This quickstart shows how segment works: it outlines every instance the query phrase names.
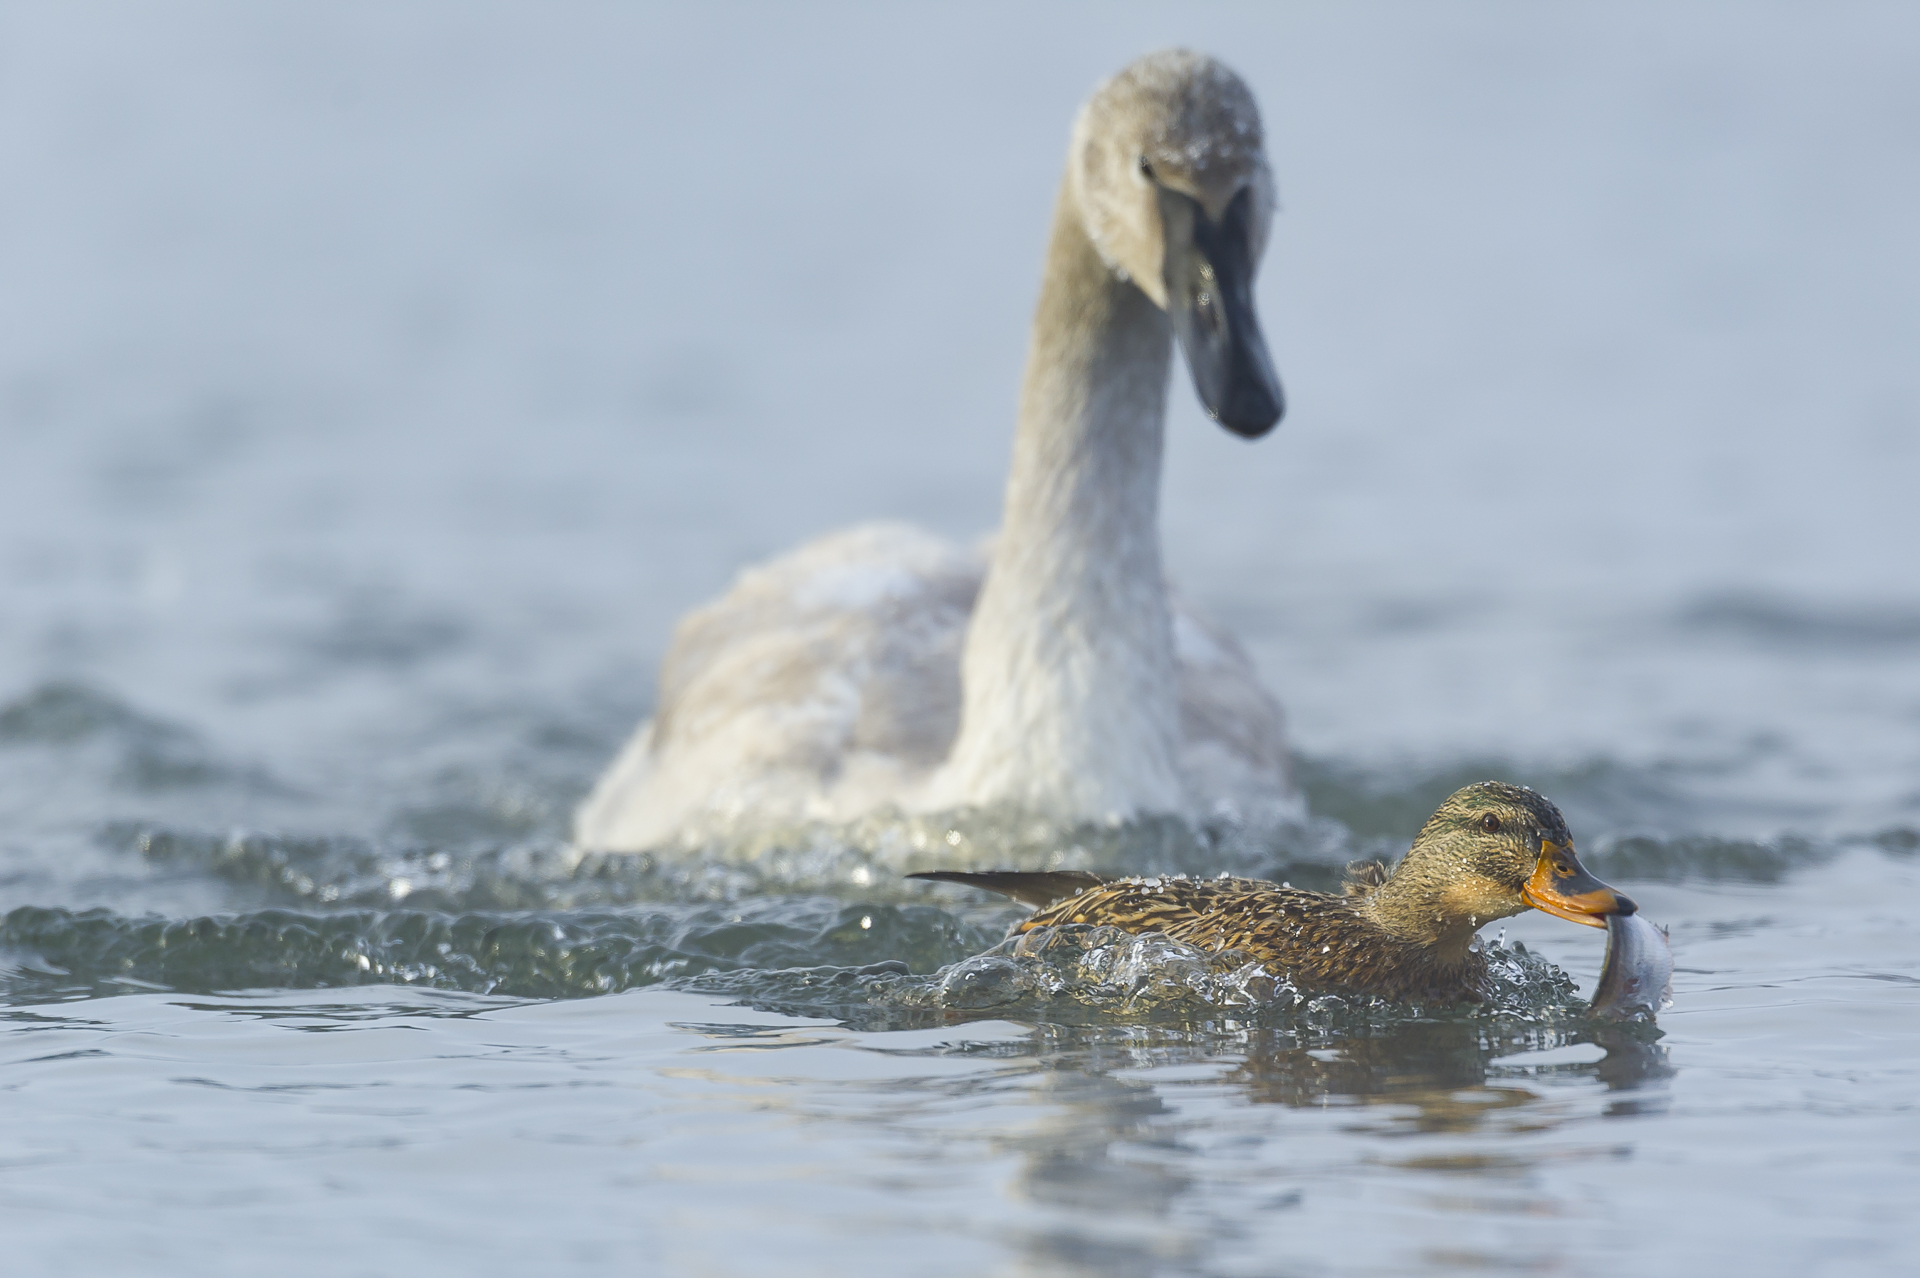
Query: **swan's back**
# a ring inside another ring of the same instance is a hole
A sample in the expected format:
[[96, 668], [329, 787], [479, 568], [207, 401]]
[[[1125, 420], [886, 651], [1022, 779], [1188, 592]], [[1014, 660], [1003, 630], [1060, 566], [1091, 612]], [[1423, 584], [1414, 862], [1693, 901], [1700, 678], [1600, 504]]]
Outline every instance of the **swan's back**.
[[[727, 595], [684, 616], [661, 667], [656, 715], [638, 731], [580, 809], [575, 837], [584, 848], [638, 850], [724, 837], [745, 823], [762, 828], [805, 821], [844, 821], [881, 806], [916, 812], [937, 805], [927, 788], [951, 748], [960, 721], [960, 650], [985, 567], [984, 551], [959, 549], [907, 524], [868, 524], [823, 538], [741, 573]], [[1230, 812], [1242, 817], [1294, 811], [1282, 712], [1235, 639], [1175, 600], [1174, 613], [1182, 739], [1180, 766], [1192, 813]]]
[[845, 819], [883, 803], [910, 807], [915, 789], [944, 758], [959, 723], [959, 653], [985, 561], [906, 524], [867, 524], [823, 538], [741, 573], [728, 594], [682, 618], [660, 670], [657, 709], [591, 793], [577, 820], [577, 839], [590, 848], [637, 849], [716, 832], [750, 815], [758, 823]]

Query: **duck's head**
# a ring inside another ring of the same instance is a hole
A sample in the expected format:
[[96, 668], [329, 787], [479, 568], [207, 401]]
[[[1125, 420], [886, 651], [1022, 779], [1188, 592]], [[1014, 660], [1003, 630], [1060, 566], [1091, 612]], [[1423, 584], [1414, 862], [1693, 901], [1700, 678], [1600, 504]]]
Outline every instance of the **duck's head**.
[[1277, 424], [1284, 407], [1282, 391], [1255, 314], [1251, 285], [1265, 247], [1276, 199], [1257, 108], [1249, 89], [1232, 71], [1213, 59], [1187, 50], [1168, 50], [1141, 58], [1101, 85], [1082, 110], [1074, 129], [1067, 180], [1089, 238], [1110, 269], [1130, 280], [1168, 314], [1203, 404], [1214, 419], [1243, 437], [1258, 438]]
[[1634, 913], [1635, 902], [1589, 874], [1578, 861], [1565, 820], [1555, 805], [1531, 789], [1492, 781], [1463, 787], [1448, 798], [1422, 828], [1406, 856], [1383, 884], [1369, 895], [1365, 908], [1394, 930], [1443, 944], [1456, 940], [1461, 947], [1481, 924], [1534, 908], [1585, 925], [1605, 928], [1608, 915]]

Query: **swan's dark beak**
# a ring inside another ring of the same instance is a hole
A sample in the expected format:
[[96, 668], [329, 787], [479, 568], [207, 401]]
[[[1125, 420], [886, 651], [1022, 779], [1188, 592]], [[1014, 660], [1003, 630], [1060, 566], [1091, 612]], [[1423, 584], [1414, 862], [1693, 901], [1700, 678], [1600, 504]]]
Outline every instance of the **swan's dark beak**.
[[1264, 435], [1279, 421], [1284, 409], [1283, 394], [1252, 304], [1253, 263], [1250, 239], [1251, 191], [1243, 189], [1229, 204], [1220, 221], [1212, 221], [1195, 199], [1162, 186], [1157, 189], [1165, 239], [1163, 272], [1170, 318], [1202, 403], [1215, 421], [1249, 440]]
[[1608, 915], [1631, 915], [1637, 911], [1636, 903], [1591, 875], [1579, 862], [1570, 844], [1564, 845], [1543, 839], [1535, 870], [1521, 891], [1522, 898], [1534, 908], [1570, 921], [1596, 927], [1606, 927]]

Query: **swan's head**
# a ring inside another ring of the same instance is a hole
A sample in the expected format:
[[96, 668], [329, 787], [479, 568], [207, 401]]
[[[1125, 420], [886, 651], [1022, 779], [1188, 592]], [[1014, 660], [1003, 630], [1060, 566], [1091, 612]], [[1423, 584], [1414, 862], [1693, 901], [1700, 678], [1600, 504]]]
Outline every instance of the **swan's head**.
[[1253, 308], [1252, 282], [1267, 236], [1276, 199], [1257, 108], [1247, 85], [1221, 63], [1189, 50], [1168, 50], [1139, 59], [1098, 88], [1075, 122], [1068, 178], [1091, 241], [1111, 269], [1129, 279], [1168, 313], [1203, 404], [1218, 422], [1249, 439], [1267, 433], [1283, 414], [1283, 396]]

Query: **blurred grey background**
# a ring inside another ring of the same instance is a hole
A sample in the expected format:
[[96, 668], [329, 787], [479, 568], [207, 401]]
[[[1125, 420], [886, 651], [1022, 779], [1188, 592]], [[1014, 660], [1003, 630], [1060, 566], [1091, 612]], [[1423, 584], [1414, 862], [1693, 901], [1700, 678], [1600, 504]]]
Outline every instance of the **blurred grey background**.
[[[896, 516], [968, 539], [993, 527], [1041, 252], [1072, 111], [1095, 82], [1141, 52], [1179, 42], [1225, 57], [1260, 96], [1283, 202], [1259, 297], [1292, 408], [1279, 433], [1250, 446], [1209, 425], [1177, 385], [1163, 517], [1170, 566], [1184, 588], [1249, 642], [1310, 755], [1365, 762], [1497, 758], [1686, 771], [1697, 794], [1737, 790], [1746, 822], [1857, 828], [1920, 811], [1919, 302], [1920, 12], [1905, 4], [630, 5], [5, 3], [0, 30], [0, 698], [59, 681], [196, 733], [210, 752], [285, 785], [192, 797], [197, 822], [298, 820], [293, 794], [329, 829], [448, 775], [498, 779], [509, 756], [560, 759], [543, 799], [557, 814], [645, 706], [672, 621], [753, 560], [855, 520]], [[45, 800], [39, 781], [11, 783], [10, 812]]]

